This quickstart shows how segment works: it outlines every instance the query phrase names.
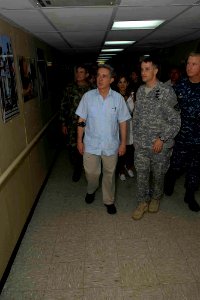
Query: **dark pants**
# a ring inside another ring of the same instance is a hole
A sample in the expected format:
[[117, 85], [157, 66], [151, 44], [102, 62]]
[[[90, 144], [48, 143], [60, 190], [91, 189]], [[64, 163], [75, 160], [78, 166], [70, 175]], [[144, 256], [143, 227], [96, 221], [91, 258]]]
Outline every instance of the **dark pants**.
[[70, 161], [74, 167], [74, 171], [78, 172], [82, 170], [83, 166], [83, 157], [79, 152], [76, 146], [71, 146], [70, 144], [69, 149], [69, 155]]
[[198, 189], [200, 181], [200, 145], [193, 145], [176, 142], [173, 151], [170, 162], [170, 171], [175, 173], [177, 176], [186, 171], [185, 182], [185, 188], [191, 190], [195, 191]]
[[126, 148], [126, 153], [122, 156], [121, 156], [118, 158], [117, 171], [119, 174], [125, 173], [125, 165], [127, 169], [131, 169], [133, 167], [134, 163], [134, 149], [133, 145], [127, 145]]

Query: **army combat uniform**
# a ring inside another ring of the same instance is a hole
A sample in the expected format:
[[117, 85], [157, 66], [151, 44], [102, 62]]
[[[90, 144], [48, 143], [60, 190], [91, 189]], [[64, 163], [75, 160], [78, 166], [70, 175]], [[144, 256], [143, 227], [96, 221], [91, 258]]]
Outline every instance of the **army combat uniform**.
[[60, 119], [63, 125], [67, 127], [67, 142], [69, 145], [70, 155], [70, 159], [77, 173], [81, 172], [82, 166], [82, 156], [78, 151], [76, 147], [77, 139], [77, 124], [78, 118], [75, 112], [84, 93], [91, 89], [89, 85], [90, 84], [87, 84], [83, 86], [79, 86], [75, 83], [72, 83], [67, 86], [64, 92], [64, 94], [63, 98], [61, 102]]
[[65, 90], [63, 98], [61, 102], [60, 121], [61, 119], [62, 124], [66, 126], [68, 130], [68, 135], [69, 143], [71, 146], [75, 146], [77, 141], [77, 124], [78, 118], [75, 112], [84, 93], [85, 93], [90, 89], [89, 85], [81, 86], [79, 86], [75, 83], [68, 85]]
[[[144, 84], [138, 90], [136, 97], [135, 108], [133, 116], [133, 136], [135, 151], [135, 166], [137, 173], [137, 185], [138, 191], [137, 198], [138, 202], [150, 201], [150, 198], [160, 200], [163, 193], [163, 188], [164, 176], [167, 171], [174, 142], [174, 138], [178, 132], [180, 127], [180, 113], [175, 108], [177, 101], [176, 95], [171, 87], [169, 87], [158, 81], [156, 86], [152, 89], [148, 89]], [[164, 142], [162, 151], [159, 153], [153, 153], [153, 144], [155, 140], [159, 138]], [[150, 194], [150, 171], [152, 174], [152, 185], [151, 196]]]
[[[175, 181], [176, 177], [181, 174], [182, 170], [186, 170], [185, 184], [186, 192], [188, 191], [190, 194], [195, 192], [198, 188], [200, 180], [200, 83], [194, 83], [190, 82], [188, 78], [184, 78], [174, 87], [178, 100], [178, 104], [180, 108], [181, 112], [181, 127], [179, 132], [175, 140], [175, 144], [172, 155], [170, 164], [170, 168], [168, 172], [166, 177], [168, 177], [172, 184], [172, 191], [173, 189], [173, 180]], [[198, 211], [199, 209], [198, 205], [188, 206], [193, 210]], [[185, 201], [188, 202], [188, 201], [185, 197]], [[193, 198], [193, 194], [190, 198]]]

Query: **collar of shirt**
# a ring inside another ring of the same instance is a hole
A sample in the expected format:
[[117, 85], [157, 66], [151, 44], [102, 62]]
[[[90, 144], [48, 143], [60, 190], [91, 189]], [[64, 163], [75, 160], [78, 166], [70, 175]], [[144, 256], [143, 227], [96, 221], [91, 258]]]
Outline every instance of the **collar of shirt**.
[[[108, 93], [106, 97], [106, 98], [111, 95], [112, 97], [113, 92], [111, 88], [110, 88]], [[98, 88], [96, 90], [97, 94], [101, 96], [101, 95]]]

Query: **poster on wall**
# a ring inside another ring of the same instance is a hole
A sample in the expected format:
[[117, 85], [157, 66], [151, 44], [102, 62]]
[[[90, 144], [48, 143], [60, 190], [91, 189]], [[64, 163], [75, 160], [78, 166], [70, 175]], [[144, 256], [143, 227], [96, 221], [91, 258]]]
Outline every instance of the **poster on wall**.
[[37, 49], [37, 59], [38, 75], [38, 79], [39, 89], [40, 99], [43, 100], [47, 99], [48, 97], [48, 90], [47, 73], [47, 65], [45, 59], [44, 52], [42, 49], [38, 48]]
[[0, 101], [3, 121], [5, 122], [11, 119], [11, 118], [19, 113], [18, 100], [17, 90], [16, 85], [16, 79], [14, 61], [13, 54], [10, 37], [5, 35], [0, 35]]
[[19, 59], [19, 66], [21, 78], [22, 88], [22, 93], [24, 100], [24, 102], [26, 102], [38, 96], [38, 86], [36, 70], [35, 63], [35, 59], [29, 58], [23, 57], [25, 56], [20, 56]]

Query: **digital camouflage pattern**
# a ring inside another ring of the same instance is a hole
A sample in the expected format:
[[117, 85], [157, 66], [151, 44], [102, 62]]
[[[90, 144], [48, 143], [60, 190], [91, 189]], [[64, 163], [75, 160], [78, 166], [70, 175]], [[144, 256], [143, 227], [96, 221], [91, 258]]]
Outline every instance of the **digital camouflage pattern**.
[[173, 87], [177, 95], [178, 100], [178, 104], [181, 111], [181, 127], [179, 132], [176, 137], [176, 141], [171, 159], [170, 165], [170, 169], [171, 169], [178, 174], [185, 168], [187, 169], [185, 180], [185, 185], [186, 189], [197, 190], [200, 182], [200, 83], [191, 83], [188, 78], [183, 78], [178, 84]]
[[[150, 91], [146, 95], [145, 85], [142, 85], [138, 90], [136, 96], [135, 109], [133, 115], [133, 135], [135, 151], [135, 167], [137, 171], [137, 186], [138, 190], [137, 197], [137, 201], [149, 201], [151, 196], [152, 199], [160, 199], [163, 193], [164, 176], [169, 166], [171, 152], [174, 142], [174, 138], [177, 134], [180, 128], [180, 112], [174, 108], [177, 103], [177, 99], [173, 89], [158, 81], [157, 85]], [[163, 145], [163, 150], [159, 153], [154, 153], [152, 149], [153, 143], [159, 136], [166, 141]], [[152, 190], [150, 184], [150, 170], [152, 173]]]
[[196, 144], [200, 145], [200, 83], [191, 83], [188, 78], [183, 78], [178, 84], [173, 87], [177, 95], [178, 102], [181, 112], [181, 127], [179, 132], [176, 138], [176, 140], [183, 143], [192, 144]]
[[145, 85], [142, 85], [138, 90], [136, 96], [135, 109], [133, 115], [133, 132], [134, 144], [140, 147], [152, 147], [152, 143], [159, 137], [162, 137], [165, 141], [165, 147], [169, 147], [173, 146], [174, 142], [174, 138], [177, 134], [180, 128], [180, 112], [176, 109], [177, 99], [176, 95], [171, 87], [169, 87], [159, 81], [156, 86], [146, 95], [145, 89]]
[[75, 112], [84, 93], [91, 89], [89, 85], [89, 84], [83, 86], [79, 86], [75, 83], [74, 83], [67, 86], [64, 92], [64, 95], [61, 104], [60, 119], [63, 125], [67, 126], [69, 143], [70, 145], [74, 146], [76, 145], [77, 137], [77, 125], [78, 117], [75, 113]]

